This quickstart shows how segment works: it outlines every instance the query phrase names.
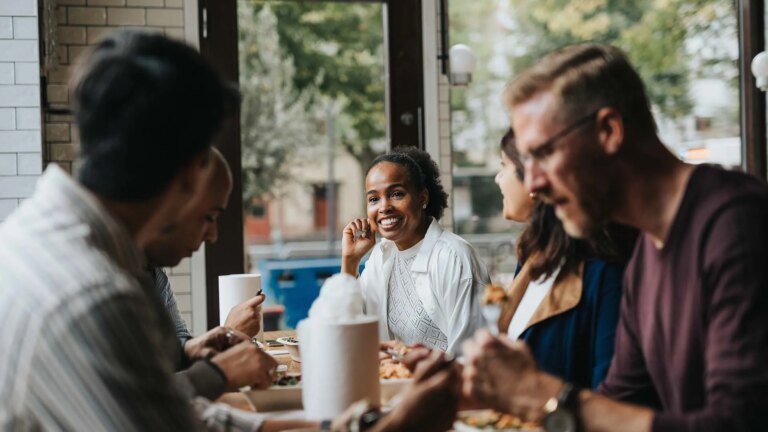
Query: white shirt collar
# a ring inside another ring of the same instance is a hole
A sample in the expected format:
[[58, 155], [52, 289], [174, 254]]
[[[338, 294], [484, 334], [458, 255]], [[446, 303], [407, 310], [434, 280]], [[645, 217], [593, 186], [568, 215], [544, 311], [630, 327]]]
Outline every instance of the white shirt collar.
[[[442, 234], [443, 230], [438, 221], [430, 216], [431, 221], [420, 248], [412, 266], [411, 270], [415, 272], [426, 273], [428, 270], [428, 265], [432, 252], [435, 248], [435, 245]], [[381, 239], [381, 245], [382, 251], [386, 257], [397, 247], [393, 242], [386, 239]]]

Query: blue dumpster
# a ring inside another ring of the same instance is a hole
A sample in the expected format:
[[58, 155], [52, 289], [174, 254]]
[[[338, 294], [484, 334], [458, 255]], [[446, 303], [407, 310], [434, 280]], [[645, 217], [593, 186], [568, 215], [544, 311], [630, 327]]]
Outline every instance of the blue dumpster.
[[[341, 266], [341, 257], [327, 258], [273, 259], [262, 259], [259, 266], [265, 291], [270, 300], [285, 307], [284, 319], [286, 325], [290, 328], [295, 328], [298, 322], [308, 316], [308, 312], [313, 301], [318, 297], [320, 289], [325, 280], [335, 274], [340, 272]], [[361, 263], [360, 270], [365, 266]]]

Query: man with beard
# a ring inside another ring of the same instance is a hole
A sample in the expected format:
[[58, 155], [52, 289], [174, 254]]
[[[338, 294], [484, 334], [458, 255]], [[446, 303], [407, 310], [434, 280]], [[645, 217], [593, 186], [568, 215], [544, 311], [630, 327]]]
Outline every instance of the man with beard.
[[524, 345], [481, 333], [463, 349], [467, 357], [463, 383], [465, 395], [482, 404], [533, 419], [542, 419], [548, 431], [732, 431], [763, 430], [768, 420], [768, 254], [768, 188], [752, 177], [710, 166], [694, 166], [681, 162], [660, 142], [642, 82], [622, 52], [610, 46], [576, 45], [554, 52], [511, 82], [505, 94], [519, 151], [524, 157], [527, 189], [553, 205], [567, 232], [577, 238], [585, 237], [610, 219], [642, 230], [627, 272], [614, 358], [605, 380], [597, 392], [580, 389], [540, 371]]

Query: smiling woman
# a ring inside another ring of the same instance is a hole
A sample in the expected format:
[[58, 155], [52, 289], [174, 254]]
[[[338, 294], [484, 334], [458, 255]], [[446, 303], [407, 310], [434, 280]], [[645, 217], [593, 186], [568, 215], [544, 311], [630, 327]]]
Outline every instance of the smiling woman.
[[[443, 230], [438, 222], [447, 206], [447, 195], [440, 184], [438, 168], [426, 152], [412, 148], [399, 148], [375, 159], [368, 171], [365, 182], [367, 209], [367, 218], [355, 219], [344, 228], [342, 244], [342, 271], [355, 276], [362, 256], [374, 249], [360, 277], [367, 313], [380, 316], [380, 339], [387, 340], [395, 338], [409, 344], [420, 343], [432, 348], [455, 353], [459, 350], [461, 342], [472, 334], [482, 324], [477, 295], [490, 282], [486, 268], [468, 243], [453, 233]], [[376, 244], [376, 232], [383, 238]]]

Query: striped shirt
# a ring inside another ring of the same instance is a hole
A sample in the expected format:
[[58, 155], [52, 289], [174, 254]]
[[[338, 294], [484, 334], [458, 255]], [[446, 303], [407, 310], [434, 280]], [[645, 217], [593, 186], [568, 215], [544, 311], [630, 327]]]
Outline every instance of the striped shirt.
[[166, 311], [173, 322], [176, 336], [179, 341], [181, 349], [181, 361], [178, 365], [185, 365], [187, 362], [183, 350], [184, 344], [192, 337], [184, 321], [179, 312], [177, 303], [168, 278], [162, 268], [158, 267], [151, 267], [148, 273], [153, 282], [154, 287], [156, 288]]
[[238, 413], [200, 399], [195, 400], [195, 411], [173, 382], [173, 359], [168, 353], [179, 349], [170, 321], [164, 313], [157, 292], [146, 277], [142, 255], [123, 226], [109, 215], [96, 199], [56, 166], [50, 166], [40, 179], [34, 195], [23, 203], [0, 227], [0, 313], [3, 328], [0, 334], [0, 430], [192, 430], [204, 427], [210, 430], [258, 430], [261, 418], [253, 414]]

